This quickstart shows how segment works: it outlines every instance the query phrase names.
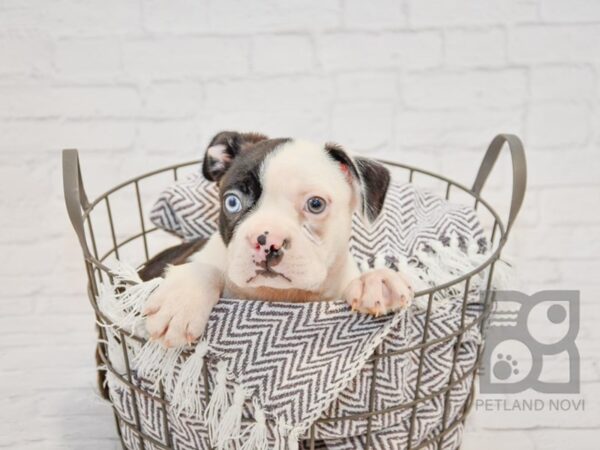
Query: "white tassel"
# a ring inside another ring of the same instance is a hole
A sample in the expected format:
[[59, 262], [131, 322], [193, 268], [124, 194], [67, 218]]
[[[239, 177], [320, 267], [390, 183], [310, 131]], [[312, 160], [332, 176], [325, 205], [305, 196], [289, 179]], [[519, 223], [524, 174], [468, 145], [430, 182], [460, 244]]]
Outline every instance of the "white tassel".
[[158, 370], [158, 367], [161, 365], [167, 350], [158, 343], [159, 342], [147, 341], [141, 348], [133, 358], [133, 365], [141, 376], [148, 378], [153, 378]]
[[122, 292], [117, 292], [115, 296], [124, 310], [131, 310], [140, 313], [146, 301], [150, 295], [161, 283], [162, 279], [156, 278], [148, 281], [133, 285], [129, 285], [123, 288]]
[[113, 371], [107, 370], [106, 366], [99, 366], [98, 369], [100, 370], [104, 370], [105, 372], [105, 379], [103, 384], [103, 388], [109, 387], [109, 394], [111, 393], [121, 385], [118, 380], [116, 375], [111, 372]]
[[178, 379], [173, 391], [172, 400], [172, 404], [177, 406], [177, 414], [184, 412], [191, 416], [199, 416], [202, 408], [200, 392], [200, 379], [204, 363], [204, 358], [208, 352], [209, 346], [208, 341], [201, 341], [196, 346], [195, 350], [187, 359], [182, 366]]
[[158, 388], [161, 379], [166, 389], [172, 390], [173, 386], [173, 379], [175, 374], [175, 370], [178, 364], [179, 359], [184, 348], [180, 347], [181, 348], [171, 348], [167, 350], [163, 364], [160, 371], [154, 386], [156, 391]]
[[138, 321], [142, 319], [136, 317], [134, 321], [127, 317], [127, 313], [123, 310], [116, 297], [115, 286], [109, 283], [104, 283], [99, 285], [97, 299], [98, 306], [103, 315], [107, 317], [111, 323], [107, 323], [99, 319], [96, 322], [97, 325], [107, 330], [117, 329], [130, 330], [137, 325]]
[[228, 371], [227, 367], [228, 365], [226, 361], [220, 361], [217, 365], [216, 383], [210, 400], [205, 412], [204, 419], [208, 428], [210, 441], [214, 443], [217, 437], [218, 425], [223, 414], [227, 407], [228, 397], [227, 385]]
[[[459, 237], [456, 233], [451, 233], [449, 237], [449, 245], [445, 246], [440, 241], [434, 240], [429, 241], [426, 245], [434, 251], [427, 251], [420, 248], [414, 255], [426, 269], [419, 271], [423, 281], [431, 286], [438, 286], [454, 279], [477, 268], [489, 255], [483, 255], [479, 253], [479, 247], [476, 242], [472, 240], [465, 242], [466, 250], [461, 249]], [[449, 299], [464, 295], [465, 283], [460, 283], [433, 294], [435, 307], [443, 306]], [[470, 285], [470, 291], [476, 291], [481, 283], [480, 277], [472, 277]], [[415, 302], [420, 309], [427, 309], [428, 298], [422, 297]]]
[[244, 443], [240, 448], [240, 450], [268, 450], [269, 445], [267, 433], [266, 418], [264, 412], [256, 399], [253, 400], [254, 408], [254, 413], [255, 423], [249, 426], [246, 430], [243, 436]]
[[[117, 334], [113, 328], [108, 327], [106, 330], [106, 342], [108, 353], [109, 359], [113, 367], [118, 373], [122, 374], [126, 374], [126, 366], [125, 357], [122, 345]], [[133, 354], [130, 346], [128, 346], [129, 354]]]
[[292, 428], [286, 424], [282, 418], [279, 418], [276, 422], [276, 426], [273, 427], [274, 446], [273, 447], [274, 450], [286, 450], [287, 444], [287, 437], [288, 431]]
[[116, 280], [120, 282], [120, 284], [125, 283], [142, 283], [143, 281], [139, 276], [138, 272], [134, 267], [130, 265], [117, 260], [114, 264], [111, 265], [110, 269]]
[[439, 266], [439, 270], [449, 275], [460, 275], [468, 272], [476, 268], [485, 260], [485, 256], [478, 254], [474, 247], [467, 242], [466, 252], [460, 248], [457, 238], [451, 239], [450, 246], [444, 246], [441, 242], [435, 241], [431, 245], [436, 254]]
[[126, 313], [119, 325], [122, 329], [126, 326], [133, 331], [133, 327], [139, 325], [144, 319], [142, 312], [143, 308], [151, 294], [158, 288], [162, 281], [159, 277], [149, 281], [138, 284], [121, 286], [123, 292], [116, 292], [115, 297], [118, 305]]
[[[449, 247], [453, 249], [459, 249], [460, 247], [459, 242], [459, 238], [457, 233], [455, 232], [451, 232], [449, 238], [450, 238], [449, 243]], [[438, 241], [433, 241], [438, 243], [440, 242]]]
[[298, 428], [294, 428], [289, 432], [288, 437], [288, 450], [298, 450], [299, 446], [299, 438], [302, 431], [302, 430]]
[[426, 269], [425, 279], [430, 283], [437, 285], [445, 283], [452, 280], [454, 276], [443, 269], [441, 263], [439, 255], [420, 249], [416, 252], [416, 256]]
[[162, 278], [157, 278], [144, 282], [138, 275], [136, 269], [129, 265], [119, 262], [110, 268], [114, 276], [114, 284], [106, 283], [101, 285], [98, 299], [98, 303], [101, 311], [109, 317], [115, 326], [124, 330], [143, 336], [145, 331], [143, 326], [144, 318], [141, 312], [148, 298], [152, 293], [162, 282]]
[[[420, 291], [449, 282], [477, 268], [489, 258], [491, 252], [481, 253], [479, 243], [474, 239], [467, 239], [462, 247], [459, 235], [455, 232], [451, 232], [448, 237], [448, 245], [444, 245], [440, 240], [430, 240], [426, 242], [409, 258], [389, 252], [388, 256], [393, 256], [398, 270], [411, 280], [415, 291]], [[447, 305], [449, 299], [460, 297], [464, 296], [464, 282], [433, 293], [434, 309]], [[506, 286], [508, 277], [506, 269], [508, 265], [501, 260], [495, 264], [494, 280], [493, 287]], [[469, 289], [471, 294], [483, 288], [485, 270], [471, 278]], [[414, 300], [414, 304], [418, 309], [427, 310], [429, 296], [422, 296]], [[374, 260], [374, 268], [386, 267], [386, 255], [377, 255]]]
[[423, 274], [413, 265], [409, 263], [409, 261], [407, 257], [403, 255], [399, 255], [396, 259], [396, 264], [398, 271], [408, 278], [411, 282], [415, 292], [418, 291], [427, 289], [429, 287], [421, 278]]
[[[99, 285], [97, 300], [98, 307], [113, 323], [117, 323], [121, 321], [124, 315], [124, 311], [117, 303], [113, 285], [103, 283]], [[98, 326], [106, 326], [103, 322], [98, 321]]]
[[148, 341], [135, 356], [133, 360], [133, 365], [137, 370], [139, 375], [152, 381], [153, 383], [153, 391], [157, 393], [161, 381], [167, 386], [171, 385], [175, 367], [182, 350], [181, 348], [165, 349], [159, 342]]
[[224, 413], [218, 427], [216, 439], [216, 445], [219, 450], [225, 449], [228, 441], [232, 439], [236, 439], [240, 437], [241, 433], [241, 423], [243, 411], [243, 407], [249, 394], [246, 388], [240, 385], [235, 385], [232, 403], [228, 409]]

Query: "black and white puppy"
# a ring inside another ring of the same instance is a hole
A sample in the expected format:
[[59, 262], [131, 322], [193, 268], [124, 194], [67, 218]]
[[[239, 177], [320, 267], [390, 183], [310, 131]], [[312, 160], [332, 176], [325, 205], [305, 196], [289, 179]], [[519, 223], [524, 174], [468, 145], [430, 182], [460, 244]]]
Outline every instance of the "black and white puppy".
[[314, 301], [344, 298], [354, 310], [375, 315], [384, 314], [408, 305], [414, 293], [410, 283], [403, 275], [388, 269], [377, 269], [361, 274], [349, 250], [352, 217], [355, 210], [368, 220], [374, 220], [382, 209], [390, 179], [388, 170], [376, 162], [362, 158], [352, 158], [339, 146], [330, 144], [322, 145], [290, 139], [269, 139], [262, 135], [249, 133], [223, 132], [215, 136], [207, 149], [203, 164], [203, 173], [206, 178], [218, 183], [221, 203], [219, 230], [187, 264], [170, 267], [162, 284], [152, 295], [145, 310], [147, 330], [152, 338], [158, 340], [166, 347], [181, 346], [195, 341], [203, 332], [212, 308], [222, 296], [234, 298], [293, 301]]

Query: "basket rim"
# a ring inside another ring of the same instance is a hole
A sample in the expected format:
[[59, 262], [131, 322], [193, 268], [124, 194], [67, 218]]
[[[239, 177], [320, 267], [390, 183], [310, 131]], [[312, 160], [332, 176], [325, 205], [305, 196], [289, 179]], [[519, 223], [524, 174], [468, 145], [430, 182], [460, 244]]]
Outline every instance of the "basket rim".
[[[469, 195], [475, 200], [475, 204], [482, 204], [495, 220], [495, 224], [499, 229], [500, 234], [498, 244], [491, 253], [489, 257], [472, 270], [451, 280], [424, 290], [415, 292], [415, 298], [430, 295], [440, 290], [445, 289], [461, 282], [480, 272], [499, 259], [502, 249], [506, 242], [506, 229], [503, 221], [493, 207], [480, 195], [462, 184], [442, 175], [410, 165], [382, 159], [375, 159], [385, 165], [410, 171], [409, 183], [413, 182], [413, 173], [418, 173], [441, 180]], [[182, 163], [166, 166], [129, 179], [102, 193], [83, 210], [82, 217], [84, 222], [88, 220], [90, 214], [98, 204], [106, 200], [108, 196], [128, 186], [133, 185], [146, 178], [162, 173], [200, 164], [203, 159], [196, 159]], [[102, 262], [115, 252], [114, 248], [99, 258], [91, 255], [84, 258], [109, 276], [114, 275], [111, 269]], [[120, 243], [117, 248], [143, 235], [156, 231], [159, 227], [155, 227], [129, 237]]]

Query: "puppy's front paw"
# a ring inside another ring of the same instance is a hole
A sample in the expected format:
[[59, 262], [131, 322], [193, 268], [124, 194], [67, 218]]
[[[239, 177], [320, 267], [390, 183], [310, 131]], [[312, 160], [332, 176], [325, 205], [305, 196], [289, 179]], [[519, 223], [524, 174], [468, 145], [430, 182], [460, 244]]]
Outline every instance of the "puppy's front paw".
[[363, 273], [349, 284], [344, 293], [344, 298], [353, 310], [377, 316], [395, 311], [401, 308], [409, 306], [414, 296], [414, 291], [409, 281], [399, 273], [387, 268], [380, 268]]
[[166, 279], [151, 296], [143, 312], [146, 317], [146, 328], [152, 340], [156, 340], [166, 347], [179, 347], [193, 342], [201, 336], [206, 326], [211, 311], [219, 298], [219, 292], [192, 279], [168, 275]]

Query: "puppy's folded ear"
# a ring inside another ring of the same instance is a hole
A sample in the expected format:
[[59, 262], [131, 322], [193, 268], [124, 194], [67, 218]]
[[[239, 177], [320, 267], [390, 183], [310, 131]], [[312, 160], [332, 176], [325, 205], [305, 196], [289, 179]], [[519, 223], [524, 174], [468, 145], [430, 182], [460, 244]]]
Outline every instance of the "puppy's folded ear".
[[209, 145], [205, 153], [202, 168], [202, 173], [207, 180], [218, 182], [227, 171], [231, 165], [236, 156], [247, 150], [254, 144], [268, 139], [267, 136], [257, 133], [241, 133], [229, 131], [223, 131], [214, 136]]
[[340, 163], [342, 169], [349, 177], [351, 182], [358, 184], [360, 190], [361, 204], [361, 213], [372, 222], [378, 217], [382, 210], [391, 179], [389, 170], [381, 164], [371, 159], [359, 157], [353, 159], [337, 144], [329, 143], [325, 145], [325, 149], [333, 160]]
[[391, 179], [389, 170], [381, 164], [373, 160], [366, 158], [359, 157], [354, 159], [355, 164], [359, 173], [362, 187], [363, 213], [372, 223], [381, 213], [388, 190]]

